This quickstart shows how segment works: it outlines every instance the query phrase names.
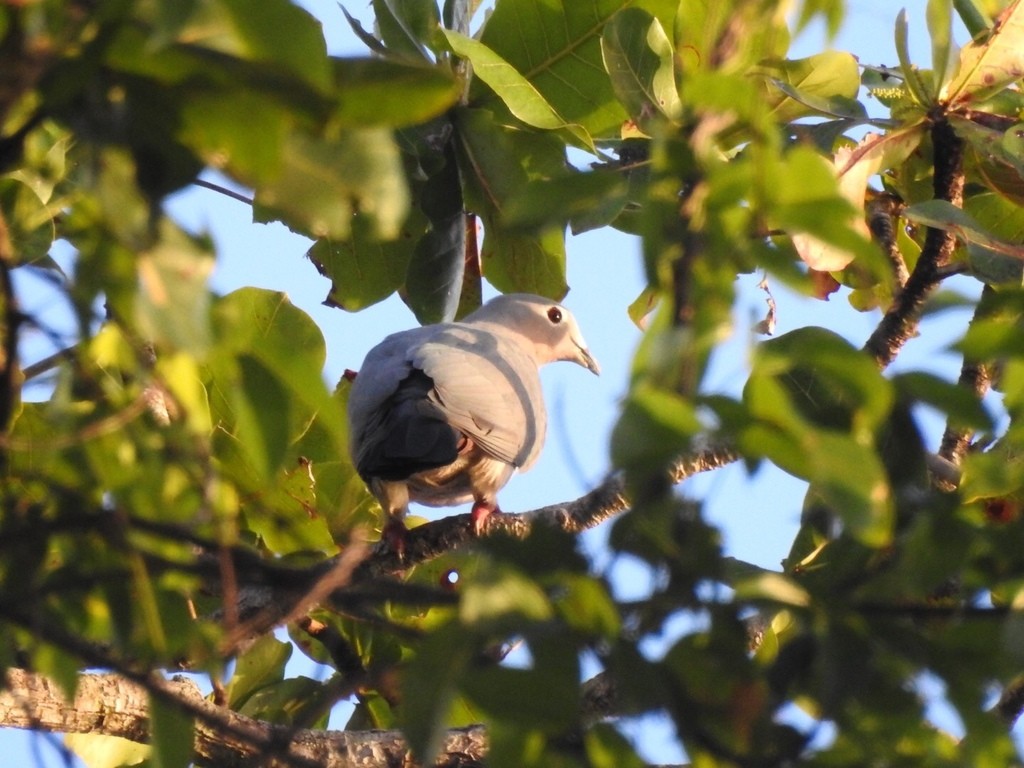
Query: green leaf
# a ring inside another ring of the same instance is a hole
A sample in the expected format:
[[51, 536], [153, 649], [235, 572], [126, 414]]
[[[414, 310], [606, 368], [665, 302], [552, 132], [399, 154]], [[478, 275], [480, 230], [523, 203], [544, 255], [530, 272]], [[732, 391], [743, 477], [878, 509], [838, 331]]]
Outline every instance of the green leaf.
[[934, 97], [928, 90], [922, 79], [916, 66], [911, 62], [908, 43], [908, 28], [906, 10], [902, 8], [897, 17], [895, 27], [895, 46], [905, 84], [911, 96], [918, 104], [926, 107], [934, 103]]
[[933, 92], [939, 94], [951, 75], [950, 69], [953, 63], [955, 45], [952, 38], [953, 10], [952, 0], [929, 0], [926, 9], [927, 24], [931, 38]]
[[405, 281], [406, 289], [406, 301], [421, 324], [453, 321], [459, 308], [466, 256], [466, 220], [463, 214], [459, 213], [444, 221], [434, 222], [431, 228], [416, 245], [409, 263]]
[[769, 86], [768, 95], [774, 116], [780, 123], [788, 123], [799, 117], [815, 114], [823, 114], [857, 120], [867, 119], [867, 114], [862, 105], [854, 101], [860, 88], [860, 71], [856, 58], [847, 52], [828, 51], [807, 58], [791, 60], [769, 60], [761, 63], [758, 73], [765, 77]]
[[548, 634], [542, 638], [529, 638], [529, 645], [533, 663], [529, 669], [517, 669], [494, 665], [476, 665], [470, 668], [461, 683], [461, 687], [470, 701], [485, 710], [494, 718], [521, 728], [536, 728], [548, 733], [560, 733], [576, 721], [579, 698], [579, 666], [576, 647], [558, 634]]
[[234, 437], [239, 441], [259, 475], [268, 478], [274, 475], [282, 463], [287, 452], [290, 429], [289, 394], [275, 375], [257, 359], [249, 355], [242, 355], [238, 358], [239, 378], [236, 382], [233, 401], [235, 408], [235, 428]]
[[284, 679], [284, 668], [292, 653], [292, 646], [275, 638], [271, 635], [264, 635], [237, 658], [234, 672], [226, 687], [228, 705], [234, 710], [239, 710], [255, 692], [266, 686]]
[[553, 611], [550, 601], [536, 582], [510, 569], [493, 569], [478, 573], [462, 593], [459, 609], [459, 617], [462, 624], [481, 634], [508, 623], [511, 616], [517, 620], [542, 621], [552, 617]]
[[644, 384], [632, 386], [623, 407], [621, 415], [613, 430], [611, 454], [614, 465], [622, 468], [650, 471], [663, 465], [684, 450], [692, 437], [703, 429], [692, 402], [673, 392]]
[[390, 241], [379, 241], [366, 231], [362, 217], [355, 218], [350, 239], [337, 241], [326, 238], [316, 241], [306, 254], [321, 274], [331, 279], [331, 288], [325, 303], [353, 312], [363, 309], [388, 297], [403, 285], [413, 252], [426, 230], [427, 220], [417, 208], [412, 208], [398, 238]]
[[153, 748], [147, 744], [142, 744], [119, 737], [93, 733], [72, 733], [64, 735], [64, 745], [81, 759], [88, 768], [119, 768], [137, 765], [150, 758]]
[[531, 180], [556, 178], [565, 174], [564, 144], [551, 135], [515, 130], [496, 124], [492, 115], [484, 110], [460, 110], [456, 115], [458, 161], [467, 207], [483, 217], [485, 234], [481, 255], [484, 276], [499, 290], [529, 292], [560, 299], [566, 292], [564, 231], [560, 228], [548, 228], [537, 235], [528, 235], [508, 230], [504, 220], [504, 212], [508, 201], [523, 190]]
[[263, 0], [255, 5], [245, 0], [216, 0], [229, 14], [238, 48], [236, 52], [247, 58], [272, 64], [309, 83], [321, 91], [328, 91], [331, 86], [331, 76], [320, 22], [304, 9], [285, 0]]
[[150, 695], [149, 700], [149, 713], [151, 744], [152, 748], [151, 759], [153, 768], [187, 768], [192, 762], [193, 753], [194, 725], [193, 719], [178, 707], [165, 702], [162, 698]]
[[563, 590], [555, 600], [555, 607], [558, 613], [573, 630], [611, 641], [619, 635], [622, 622], [617, 608], [605, 585], [590, 575], [574, 575], [559, 578], [559, 587]]
[[377, 128], [346, 131], [331, 139], [296, 132], [289, 135], [283, 147], [281, 172], [275, 179], [257, 188], [254, 221], [280, 220], [296, 231], [316, 239], [325, 237], [344, 241], [351, 236], [353, 215], [366, 216], [369, 231], [376, 239], [389, 240], [399, 237], [409, 209], [409, 196], [400, 154], [389, 130]]
[[156, 345], [185, 350], [202, 357], [211, 344], [210, 317], [211, 295], [207, 284], [214, 263], [211, 245], [207, 239], [190, 236], [167, 219], [162, 219], [160, 223], [161, 237], [153, 247], [139, 254], [138, 263], [140, 286], [138, 305], [138, 327], [143, 336]]
[[239, 709], [240, 714], [277, 724], [305, 728], [322, 728], [326, 727], [331, 701], [327, 700], [330, 695], [323, 682], [304, 676], [298, 676], [268, 683], [254, 692]]
[[940, 95], [941, 99], [952, 107], [967, 104], [979, 104], [1008, 86], [1024, 77], [1024, 7], [1019, 0], [1014, 0], [1000, 16], [998, 23], [989, 35], [973, 40], [961, 50], [958, 73], [948, 83]]
[[[375, 58], [343, 58], [332, 60], [337, 87], [338, 108], [332, 113], [345, 128], [368, 128], [380, 126], [401, 127], [421, 124], [441, 114], [458, 101], [463, 88], [447, 69], [441, 67]], [[417, 0], [417, 4], [424, 7], [433, 7], [433, 3], [423, 3]]]
[[925, 372], [910, 372], [893, 377], [893, 383], [898, 390], [915, 399], [936, 407], [958, 426], [981, 430], [991, 430], [994, 426], [992, 417], [978, 398], [966, 388]]
[[430, 220], [430, 229], [415, 246], [406, 273], [404, 299], [421, 324], [454, 320], [462, 300], [467, 252], [467, 229], [469, 222], [464, 211], [463, 191], [454, 143], [447, 140], [443, 150], [443, 165], [434, 172], [418, 190], [419, 205]]
[[1020, 284], [1024, 278], [1024, 247], [996, 236], [967, 212], [946, 201], [936, 199], [909, 206], [903, 213], [911, 221], [951, 232], [959, 239], [968, 244], [972, 269], [980, 279], [997, 284]]
[[566, 176], [529, 182], [511, 196], [504, 211], [503, 221], [509, 228], [534, 230], [550, 224], [563, 225], [568, 219], [573, 235], [608, 225], [620, 214], [628, 201], [629, 185], [624, 173], [615, 169], [602, 168], [591, 172], [570, 174]]
[[15, 178], [7, 177], [0, 177], [0, 207], [4, 212], [11, 246], [17, 265], [39, 262], [46, 258], [56, 237], [54, 217], [57, 211], [50, 209], [29, 184]]
[[179, 139], [212, 166], [221, 168], [239, 180], [252, 186], [270, 182], [280, 173], [283, 160], [283, 151], [289, 126], [288, 112], [285, 108], [262, 95], [243, 90], [237, 91], [210, 93], [202, 92], [191, 95], [182, 105]]
[[[481, 41], [528, 80], [562, 118], [571, 123], [582, 125], [591, 136], [602, 138], [616, 138], [627, 115], [615, 97], [603, 65], [600, 42], [603, 27], [625, 5], [619, 0], [596, 0], [584, 3], [562, 0], [540, 3], [529, 0], [504, 0], [497, 4], [484, 26]], [[657, 17], [665, 29], [671, 28], [677, 4], [674, 0], [643, 0], [630, 5], [644, 7]]]
[[415, 758], [423, 764], [431, 764], [441, 748], [447, 724], [447, 717], [456, 700], [456, 687], [467, 671], [477, 650], [477, 638], [458, 622], [450, 622], [435, 629], [418, 648], [416, 656], [407, 666], [402, 677], [402, 705], [400, 715], [401, 726]]
[[[858, 440], [865, 442], [887, 419], [894, 401], [893, 386], [881, 375], [873, 361], [836, 333], [823, 328], [806, 326], [759, 345], [753, 373], [758, 376], [773, 376], [789, 393], [789, 397], [801, 414], [801, 419], [828, 428], [852, 432]], [[770, 400], [764, 403], [764, 410], [756, 409], [755, 414], [771, 419], [772, 407]]]
[[969, 161], [973, 153], [976, 171], [990, 188], [1006, 197], [1019, 206], [1024, 203], [1024, 124], [1016, 124], [1004, 132], [952, 114], [949, 119], [958, 136], [969, 145], [973, 152], [968, 154]]
[[658, 20], [642, 8], [626, 7], [612, 17], [602, 33], [601, 48], [605, 67], [609, 74], [615, 94], [631, 118], [643, 128], [655, 114], [660, 114], [673, 121], [681, 117], [682, 106], [676, 86], [674, 67], [675, 54], [672, 44]]
[[564, 232], [560, 229], [549, 228], [537, 236], [523, 235], [506, 231], [499, 226], [486, 230], [481, 255], [484, 275], [491, 284], [503, 292], [524, 292], [533, 293], [557, 299], [564, 297], [569, 288], [566, 282], [566, 260]]
[[780, 573], [766, 572], [737, 579], [733, 583], [737, 601], [771, 601], [778, 604], [799, 607], [808, 607], [811, 602], [810, 596], [806, 590], [790, 578]]
[[582, 126], [569, 123], [560, 116], [526, 78], [484, 44], [474, 39], [450, 30], [443, 30], [448, 42], [455, 53], [471, 62], [475, 75], [489, 86], [502, 100], [513, 115], [527, 125], [545, 130], [564, 131], [581, 147], [597, 153], [593, 140]]
[[[838, 193], [850, 206], [843, 216], [835, 194], [821, 177], [821, 162], [811, 150], [805, 148], [791, 151], [785, 160], [792, 171], [779, 176], [783, 181], [771, 192], [781, 198], [784, 192], [792, 193], [793, 204], [784, 198], [774, 212], [783, 227], [787, 219], [797, 213], [793, 243], [802, 260], [811, 268], [821, 271], [833, 271], [845, 268], [855, 258], [859, 257], [866, 266], [879, 262], [878, 251], [871, 241], [864, 219], [865, 192], [869, 178], [881, 170], [902, 163], [919, 145], [924, 135], [924, 125], [917, 123], [906, 128], [881, 135], [868, 134], [854, 147], [845, 146], [836, 151], [833, 161], [833, 171], [838, 179]], [[814, 191], [833, 207], [834, 217], [815, 215], [814, 206], [807, 204]], [[805, 177], [815, 183], [805, 185]], [[845, 227], [835, 226], [840, 222], [846, 223]]]
[[440, 23], [436, 3], [419, 0], [373, 0], [375, 18], [383, 41], [389, 50], [414, 59], [428, 59], [427, 47], [434, 31], [438, 29]]

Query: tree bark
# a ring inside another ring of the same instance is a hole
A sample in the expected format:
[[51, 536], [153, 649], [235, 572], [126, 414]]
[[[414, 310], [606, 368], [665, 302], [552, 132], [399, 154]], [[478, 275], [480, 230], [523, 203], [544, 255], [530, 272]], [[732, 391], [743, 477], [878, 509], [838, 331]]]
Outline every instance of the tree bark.
[[[197, 719], [194, 746], [196, 763], [224, 768], [246, 768], [258, 766], [316, 766], [320, 768], [389, 768], [414, 765], [403, 735], [397, 731], [325, 731], [289, 728], [258, 721], [216, 706], [204, 698], [193, 681], [178, 676], [167, 683], [180, 697], [212, 715], [209, 719], [231, 722], [231, 731]], [[149, 743], [149, 694], [143, 686], [117, 674], [80, 674], [74, 700], [70, 702], [58, 685], [41, 675], [14, 668], [7, 670], [4, 690], [0, 691], [0, 726], [68, 733], [94, 733], [120, 737], [141, 743]], [[481, 765], [487, 750], [486, 730], [480, 725], [450, 730], [434, 765], [455, 768]]]

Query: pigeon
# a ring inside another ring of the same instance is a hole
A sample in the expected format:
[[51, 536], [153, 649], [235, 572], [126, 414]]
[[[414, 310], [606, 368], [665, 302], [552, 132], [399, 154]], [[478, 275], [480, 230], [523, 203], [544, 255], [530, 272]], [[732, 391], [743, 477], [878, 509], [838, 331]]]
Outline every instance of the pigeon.
[[406, 530], [402, 519], [411, 500], [432, 507], [453, 506], [472, 501], [472, 527], [477, 536], [483, 532], [489, 515], [498, 510], [496, 495], [516, 470], [526, 470], [536, 461], [545, 440], [546, 418], [538, 367], [552, 361], [572, 361], [599, 375], [600, 369], [569, 310], [550, 299], [528, 294], [498, 295], [459, 322], [434, 324], [392, 334], [370, 350], [354, 379], [349, 395], [350, 451], [357, 470], [387, 514], [383, 537], [400, 550]]

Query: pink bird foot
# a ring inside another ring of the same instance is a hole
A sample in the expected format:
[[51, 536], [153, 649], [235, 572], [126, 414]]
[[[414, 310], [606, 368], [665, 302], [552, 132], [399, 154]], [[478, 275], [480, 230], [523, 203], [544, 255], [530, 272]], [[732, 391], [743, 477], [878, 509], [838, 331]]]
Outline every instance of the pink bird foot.
[[495, 513], [500, 513], [500, 510], [496, 504], [491, 504], [481, 501], [475, 501], [471, 511], [471, 517], [474, 534], [478, 537], [482, 536], [487, 526], [487, 522], [491, 515]]
[[394, 551], [400, 560], [404, 560], [405, 552], [408, 539], [408, 530], [401, 518], [395, 517], [391, 517], [385, 524], [382, 531], [381, 538], [392, 551]]

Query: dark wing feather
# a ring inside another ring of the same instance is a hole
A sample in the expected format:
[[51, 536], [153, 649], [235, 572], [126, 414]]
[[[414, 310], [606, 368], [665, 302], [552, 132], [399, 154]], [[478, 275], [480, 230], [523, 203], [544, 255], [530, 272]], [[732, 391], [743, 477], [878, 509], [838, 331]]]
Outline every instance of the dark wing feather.
[[375, 477], [387, 480], [402, 480], [415, 473], [451, 464], [457, 458], [460, 439], [459, 433], [445, 421], [444, 416], [426, 399], [433, 388], [433, 381], [423, 372], [413, 368], [391, 396], [380, 404], [374, 422], [366, 435], [356, 456], [357, 470], [364, 478]]

